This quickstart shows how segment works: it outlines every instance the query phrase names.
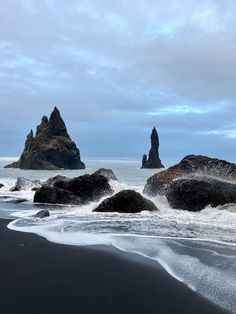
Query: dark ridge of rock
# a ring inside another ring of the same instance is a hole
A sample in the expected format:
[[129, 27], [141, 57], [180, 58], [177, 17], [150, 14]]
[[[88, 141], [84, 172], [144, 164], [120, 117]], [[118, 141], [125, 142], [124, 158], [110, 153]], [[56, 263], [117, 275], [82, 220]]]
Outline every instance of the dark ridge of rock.
[[0, 190], [3, 186], [4, 188], [4, 186], [5, 185], [0, 183]]
[[39, 218], [42, 219], [50, 216], [50, 214], [48, 210], [46, 209], [40, 211], [34, 215], [35, 218]]
[[58, 109], [55, 107], [49, 119], [44, 115], [41, 122], [37, 127], [36, 135], [34, 137], [32, 129], [27, 137], [24, 150], [19, 160], [4, 167], [6, 168], [35, 169], [45, 170], [68, 169], [83, 169], [86, 167], [80, 158], [80, 152], [75, 143], [71, 139], [67, 132], [67, 129]]
[[226, 161], [199, 155], [189, 155], [184, 158], [181, 162], [167, 169], [155, 174], [148, 179], [146, 184], [144, 188], [144, 193], [151, 196], [155, 196], [159, 194], [166, 194], [166, 193], [171, 182], [179, 178], [185, 178], [189, 176], [193, 177], [194, 176], [208, 176], [234, 181], [236, 180], [236, 164], [230, 163]]
[[117, 181], [117, 178], [114, 173], [112, 169], [109, 169], [101, 168], [99, 169], [92, 174], [97, 175], [101, 175], [105, 177], [109, 180], [113, 180]]
[[34, 196], [34, 202], [37, 203], [41, 203], [60, 204], [73, 204], [71, 205], [79, 204], [80, 202], [79, 198], [74, 194], [72, 192], [55, 187], [47, 186], [49, 185], [44, 185], [37, 191], [36, 192]]
[[173, 181], [170, 185], [167, 192], [166, 196], [169, 203], [173, 208], [186, 210], [191, 211], [199, 211], [203, 209], [209, 205], [213, 207], [217, 207], [218, 206], [236, 202], [236, 184], [229, 183], [222, 181], [214, 179], [194, 179], [181, 179]]
[[75, 195], [79, 197], [82, 202], [85, 203], [98, 200], [102, 197], [106, 195], [110, 194], [113, 192], [107, 178], [101, 175], [93, 175], [95, 174], [90, 175], [86, 174], [86, 175], [81, 176], [68, 180], [64, 181], [57, 181], [54, 183], [54, 187], [55, 187], [66, 190], [71, 192]]
[[13, 192], [18, 191], [30, 189], [40, 188], [42, 184], [41, 183], [39, 180], [31, 180], [26, 178], [20, 177], [18, 177], [15, 186], [9, 190]]
[[143, 211], [153, 211], [158, 210], [153, 202], [145, 198], [140, 194], [139, 193], [132, 190], [124, 190], [120, 192], [111, 197], [106, 199], [93, 211], [98, 212], [110, 212], [131, 213], [135, 213]]
[[148, 168], [153, 169], [158, 168], [156, 169], [162, 168], [164, 167], [161, 162], [160, 158], [159, 157], [159, 137], [156, 129], [155, 126], [152, 130], [151, 137], [151, 148], [149, 152], [148, 159], [146, 154], [143, 155], [142, 162], [142, 167], [140, 168]]
[[50, 178], [46, 180], [43, 184], [43, 185], [47, 185], [54, 186], [54, 183], [57, 181], [65, 181], [71, 179], [65, 176], [57, 175], [55, 176]]

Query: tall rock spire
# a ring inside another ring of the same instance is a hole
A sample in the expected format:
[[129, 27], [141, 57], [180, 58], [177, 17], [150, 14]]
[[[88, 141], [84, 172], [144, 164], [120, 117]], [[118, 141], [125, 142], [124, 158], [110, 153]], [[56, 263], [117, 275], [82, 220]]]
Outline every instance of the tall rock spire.
[[151, 148], [149, 152], [148, 159], [146, 154], [143, 155], [142, 163], [142, 167], [140, 168], [161, 168], [165, 167], [163, 166], [159, 157], [159, 137], [156, 129], [155, 126], [152, 130], [151, 137], [150, 135], [151, 141]]

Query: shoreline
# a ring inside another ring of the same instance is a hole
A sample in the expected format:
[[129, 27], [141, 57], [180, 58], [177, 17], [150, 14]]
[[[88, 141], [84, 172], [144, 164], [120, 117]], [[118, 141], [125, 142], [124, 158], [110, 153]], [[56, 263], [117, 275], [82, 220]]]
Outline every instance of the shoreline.
[[185, 285], [172, 277], [157, 263], [144, 257], [131, 253], [122, 252], [117, 249], [105, 246], [82, 247], [52, 243], [41, 237], [34, 234], [15, 231], [8, 229], [7, 225], [11, 220], [0, 219], [0, 248], [1, 252], [0, 267], [0, 273], [1, 277], [0, 288], [1, 312], [5, 314], [71, 313], [92, 314], [106, 313], [111, 314], [132, 314], [145, 313], [149, 314], [186, 313], [215, 313], [227, 313], [227, 311], [220, 308], [190, 289]]

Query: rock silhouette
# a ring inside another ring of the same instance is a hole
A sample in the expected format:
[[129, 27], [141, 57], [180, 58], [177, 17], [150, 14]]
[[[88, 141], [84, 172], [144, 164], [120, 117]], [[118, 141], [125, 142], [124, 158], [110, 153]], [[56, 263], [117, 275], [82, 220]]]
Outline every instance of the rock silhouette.
[[148, 159], [146, 154], [143, 155], [142, 162], [142, 167], [140, 168], [149, 168], [153, 169], [158, 168], [156, 169], [162, 168], [164, 167], [159, 157], [159, 137], [156, 129], [155, 126], [152, 130], [151, 137], [151, 148], [149, 152]]
[[86, 167], [80, 158], [80, 152], [75, 143], [71, 139], [67, 131], [67, 129], [58, 109], [55, 107], [49, 119], [45, 116], [43, 116], [41, 123], [37, 128], [35, 136], [33, 135], [33, 131], [31, 130], [27, 137], [24, 150], [19, 160], [6, 166], [6, 168], [35, 169], [45, 170], [68, 169], [83, 169]]

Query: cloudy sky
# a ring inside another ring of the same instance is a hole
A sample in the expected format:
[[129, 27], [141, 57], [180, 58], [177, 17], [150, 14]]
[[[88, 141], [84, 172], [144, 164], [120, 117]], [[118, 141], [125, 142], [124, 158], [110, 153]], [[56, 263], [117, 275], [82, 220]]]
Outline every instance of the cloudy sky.
[[57, 105], [67, 125], [70, 135], [80, 148], [82, 157], [123, 157], [140, 158], [149, 148], [149, 137], [151, 129], [154, 125], [158, 128], [161, 143], [160, 154], [164, 164], [181, 159], [184, 155], [192, 153], [221, 157], [236, 162], [235, 148], [236, 144], [236, 0], [171, 0], [167, 1], [151, 0], [142, 1], [134, 0], [1, 0], [0, 6], [0, 156], [19, 156], [22, 150], [26, 134], [39, 123], [42, 115], [49, 115], [54, 106]]

